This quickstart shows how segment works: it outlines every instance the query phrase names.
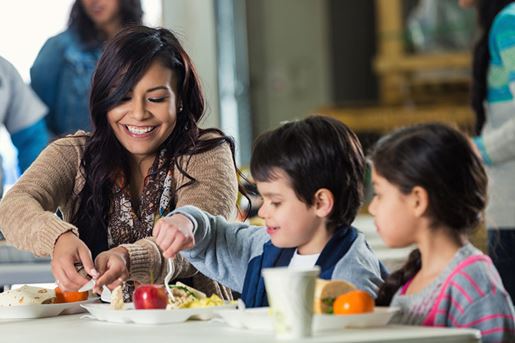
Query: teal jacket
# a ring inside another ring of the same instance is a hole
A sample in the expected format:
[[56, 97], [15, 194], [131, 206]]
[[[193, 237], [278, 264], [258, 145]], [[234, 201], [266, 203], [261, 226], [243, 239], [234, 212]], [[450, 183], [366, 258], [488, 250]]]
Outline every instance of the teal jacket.
[[80, 40], [74, 29], [69, 29], [47, 40], [38, 55], [30, 71], [31, 77], [31, 86], [49, 109], [46, 119], [49, 130], [56, 136], [74, 133], [79, 130], [91, 131], [91, 125], [89, 107], [89, 98], [92, 76], [102, 51], [100, 46], [86, 47]]

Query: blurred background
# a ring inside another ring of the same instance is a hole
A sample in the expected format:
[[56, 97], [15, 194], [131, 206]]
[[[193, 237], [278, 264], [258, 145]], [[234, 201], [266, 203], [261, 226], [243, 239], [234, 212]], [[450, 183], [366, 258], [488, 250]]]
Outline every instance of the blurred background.
[[[206, 94], [209, 109], [202, 125], [219, 127], [236, 140], [238, 164], [244, 169], [249, 163], [252, 142], [261, 132], [277, 127], [281, 122], [302, 118], [314, 112], [339, 118], [357, 132], [366, 149], [381, 135], [399, 126], [436, 120], [451, 123], [470, 132], [475, 121], [469, 103], [472, 49], [477, 33], [474, 10], [459, 8], [457, 0], [368, 0], [353, 1], [333, 0], [142, 0], [145, 25], [163, 26], [177, 33], [196, 65]], [[45, 40], [66, 28], [73, 0], [38, 1], [34, 0], [2, 1], [0, 13], [0, 54], [14, 64], [26, 82], [30, 83], [29, 70]], [[376, 234], [372, 220], [368, 215], [360, 215], [356, 225], [367, 233], [372, 246], [391, 268], [403, 261], [410, 248], [399, 251], [388, 250]], [[31, 255], [23, 255], [8, 246], [0, 250], [0, 261], [13, 262], [35, 261]], [[46, 263], [41, 275], [49, 275]], [[14, 270], [21, 270], [19, 265], [12, 264]]]
[[[470, 126], [473, 119], [468, 104], [471, 52], [476, 32], [474, 10], [459, 8], [457, 0], [365, 0], [357, 1], [315, 0], [143, 0], [144, 23], [151, 26], [162, 26], [173, 29], [181, 38], [199, 71], [208, 100], [208, 112], [203, 125], [220, 127], [237, 140], [239, 164], [248, 165], [252, 140], [261, 132], [276, 127], [280, 122], [303, 117], [311, 113], [322, 113], [338, 117], [360, 134], [366, 144], [377, 135], [401, 125], [433, 119], [453, 122], [465, 128]], [[31, 0], [18, 0], [4, 3], [0, 12], [0, 54], [13, 63], [25, 80], [30, 83], [29, 69], [45, 40], [65, 29], [73, 0], [54, 0], [48, 3]]]

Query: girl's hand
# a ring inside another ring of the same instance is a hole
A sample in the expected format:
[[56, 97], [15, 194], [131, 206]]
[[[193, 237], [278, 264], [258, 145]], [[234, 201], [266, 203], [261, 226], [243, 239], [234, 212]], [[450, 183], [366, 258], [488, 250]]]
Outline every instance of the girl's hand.
[[56, 241], [52, 255], [52, 259], [51, 264], [52, 272], [60, 289], [64, 291], [76, 291], [90, 280], [81, 275], [77, 270], [76, 265], [81, 264], [85, 269], [86, 273], [95, 278], [99, 275], [93, 263], [90, 250], [83, 241], [72, 232], [68, 231], [60, 235]]
[[106, 285], [111, 290], [124, 282], [129, 276], [129, 265], [128, 267], [129, 255], [127, 249], [123, 247], [116, 247], [103, 252], [98, 255], [95, 260], [95, 265], [99, 271], [100, 275], [96, 281], [93, 291], [99, 294], [101, 294], [103, 286]]
[[193, 247], [195, 243], [193, 232], [193, 223], [185, 216], [180, 214], [176, 214], [170, 217], [163, 217], [157, 222], [153, 229], [153, 234], [159, 247], [163, 252], [163, 256], [166, 258], [174, 257], [179, 251]]

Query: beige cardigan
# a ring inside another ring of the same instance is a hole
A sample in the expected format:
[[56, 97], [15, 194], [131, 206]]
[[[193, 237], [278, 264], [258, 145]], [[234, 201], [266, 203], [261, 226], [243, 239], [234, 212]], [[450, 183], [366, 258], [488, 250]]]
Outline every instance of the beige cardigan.
[[[68, 222], [78, 207], [77, 197], [85, 181], [79, 169], [87, 138], [76, 134], [56, 141], [49, 145], [0, 202], [0, 227], [7, 241], [23, 250], [28, 250], [39, 256], [52, 255], [54, 245], [58, 237], [64, 232], [71, 231], [78, 235], [78, 229]], [[231, 219], [235, 216], [237, 193], [237, 179], [230, 150], [226, 143], [209, 151], [200, 154], [184, 157], [179, 161], [184, 170], [198, 181], [194, 184], [180, 189], [177, 194], [177, 207], [192, 204], [213, 214]], [[157, 281], [163, 280], [167, 267], [159, 249], [151, 237], [130, 244], [122, 245], [128, 250], [130, 259], [130, 279], [142, 282], [149, 282], [151, 273]], [[230, 292], [196, 271], [187, 261], [178, 256], [175, 262], [176, 271], [174, 276], [182, 278], [193, 277], [193, 286], [209, 294], [215, 293], [229, 299]], [[188, 181], [179, 171], [175, 170], [174, 177], [178, 186]], [[54, 214], [58, 207], [63, 214], [63, 221]]]

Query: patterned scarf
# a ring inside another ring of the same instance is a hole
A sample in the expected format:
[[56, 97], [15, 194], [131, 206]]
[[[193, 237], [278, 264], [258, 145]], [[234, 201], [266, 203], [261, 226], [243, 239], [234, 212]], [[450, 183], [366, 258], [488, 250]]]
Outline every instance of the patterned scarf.
[[[159, 217], [169, 212], [176, 207], [176, 194], [175, 185], [173, 177], [173, 165], [163, 148], [155, 159], [144, 182], [143, 192], [139, 199], [139, 204], [133, 204], [128, 187], [120, 188], [119, 184], [114, 186], [112, 197], [112, 208], [109, 216], [108, 231], [108, 245], [109, 249], [117, 246], [121, 244], [130, 244], [147, 237], [151, 237], [154, 224]], [[124, 291], [124, 300], [130, 301], [134, 287], [134, 282], [127, 282]], [[165, 165], [170, 165], [169, 169], [161, 168]]]

